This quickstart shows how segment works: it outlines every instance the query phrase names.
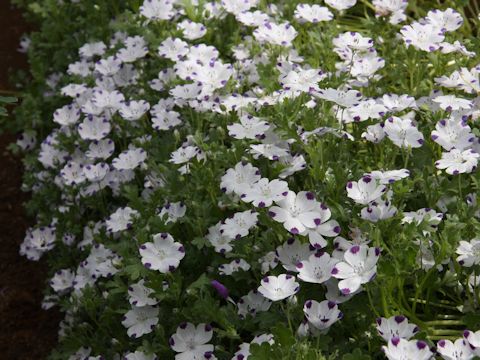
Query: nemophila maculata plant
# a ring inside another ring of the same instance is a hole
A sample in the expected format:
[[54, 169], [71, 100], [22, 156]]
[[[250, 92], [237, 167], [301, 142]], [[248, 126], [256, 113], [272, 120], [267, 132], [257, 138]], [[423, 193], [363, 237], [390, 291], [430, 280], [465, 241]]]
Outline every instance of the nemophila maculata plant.
[[477, 165], [480, 151], [479, 126], [478, 10], [476, 3], [463, 1], [327, 0], [323, 2], [232, 0], [215, 1], [43, 1], [18, 1], [39, 24], [40, 30], [23, 39], [20, 49], [29, 53], [32, 76], [16, 114], [17, 122], [6, 127], [23, 132], [13, 148], [24, 153], [24, 188], [33, 194], [27, 209], [36, 219], [36, 225], [29, 229], [19, 252], [32, 260], [47, 259], [51, 272], [43, 307], [59, 306], [65, 314], [51, 359], [342, 359], [471, 359], [480, 354], [480, 319], [478, 315], [480, 249]]

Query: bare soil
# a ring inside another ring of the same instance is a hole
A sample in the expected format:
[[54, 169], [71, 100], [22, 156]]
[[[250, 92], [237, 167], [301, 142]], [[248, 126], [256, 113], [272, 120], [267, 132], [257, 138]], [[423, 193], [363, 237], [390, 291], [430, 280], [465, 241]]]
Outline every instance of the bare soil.
[[[21, 159], [13, 156], [6, 148], [10, 142], [15, 141], [15, 134], [2, 134], [0, 138], [0, 359], [11, 360], [40, 360], [45, 359], [56, 344], [58, 324], [61, 317], [57, 310], [44, 311], [41, 307], [42, 292], [46, 284], [46, 265], [41, 262], [32, 262], [19, 255], [19, 247], [25, 235], [25, 231], [29, 224], [29, 220], [25, 218], [23, 204], [28, 198], [28, 194], [23, 193], [20, 189], [23, 169]], [[0, 95], [5, 95], [11, 87], [8, 82], [11, 71], [27, 67], [26, 57], [16, 51], [20, 37], [28, 28], [19, 11], [13, 10], [7, 0], [0, 0], [0, 23], [2, 27], [0, 34]]]

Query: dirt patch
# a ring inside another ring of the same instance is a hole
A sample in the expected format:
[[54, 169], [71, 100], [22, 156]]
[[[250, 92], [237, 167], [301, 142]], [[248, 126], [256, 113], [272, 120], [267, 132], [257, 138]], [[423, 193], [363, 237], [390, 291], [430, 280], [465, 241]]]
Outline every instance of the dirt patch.
[[[20, 159], [15, 157], [5, 149], [9, 143], [15, 141], [15, 136], [3, 133], [0, 137], [0, 355], [0, 359], [11, 360], [44, 360], [56, 344], [57, 338], [58, 324], [61, 316], [57, 310], [44, 311], [41, 307], [43, 289], [46, 285], [46, 268], [43, 263], [31, 262], [18, 254], [20, 244], [23, 240], [28, 223], [23, 210], [23, 204], [29, 197], [20, 190], [23, 167]], [[2, 28], [0, 35], [0, 95], [4, 95], [13, 87], [8, 84], [9, 74], [15, 69], [26, 68], [27, 62], [26, 57], [16, 51], [20, 37], [28, 28], [19, 11], [12, 10], [8, 1], [2, 0], [0, 4], [0, 21]]]

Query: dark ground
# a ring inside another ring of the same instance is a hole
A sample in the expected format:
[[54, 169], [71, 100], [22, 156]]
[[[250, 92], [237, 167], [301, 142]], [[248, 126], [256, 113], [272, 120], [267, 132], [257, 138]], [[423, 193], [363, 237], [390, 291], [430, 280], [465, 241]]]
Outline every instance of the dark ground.
[[[41, 309], [42, 291], [46, 284], [46, 267], [44, 263], [32, 262], [18, 255], [19, 246], [25, 236], [25, 230], [31, 221], [26, 220], [22, 204], [28, 199], [28, 195], [20, 190], [22, 174], [22, 164], [20, 159], [13, 156], [6, 149], [7, 145], [15, 140], [15, 136], [11, 134], [2, 134], [0, 138], [0, 360], [44, 360], [55, 345], [57, 338], [57, 332], [60, 315], [56, 310], [45, 311]], [[28, 29], [20, 13], [11, 9], [8, 0], [0, 0], [0, 23], [2, 27], [0, 34], [0, 95], [6, 95], [6, 90], [14, 88], [8, 84], [9, 70], [13, 68], [27, 68], [26, 57], [16, 51], [20, 36]]]

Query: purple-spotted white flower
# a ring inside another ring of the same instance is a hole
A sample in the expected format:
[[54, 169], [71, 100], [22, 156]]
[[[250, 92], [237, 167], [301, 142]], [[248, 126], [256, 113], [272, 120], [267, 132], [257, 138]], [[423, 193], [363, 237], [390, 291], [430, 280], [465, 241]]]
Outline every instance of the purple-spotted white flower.
[[357, 0], [325, 0], [325, 3], [335, 9], [341, 11], [348, 9], [352, 7], [356, 4]]
[[252, 184], [250, 188], [243, 190], [246, 192], [241, 195], [241, 199], [246, 202], [251, 202], [254, 206], [263, 208], [271, 206], [273, 202], [277, 202], [283, 199], [287, 195], [289, 190], [287, 182], [281, 180], [275, 179], [271, 181], [267, 178], [261, 178], [257, 183]]
[[441, 95], [434, 98], [432, 102], [438, 103], [441, 109], [448, 111], [453, 111], [465, 109], [470, 109], [473, 105], [471, 101], [466, 99], [455, 97], [457, 96], [451, 95]]
[[392, 337], [389, 341], [387, 346], [382, 346], [382, 349], [385, 353], [386, 357], [390, 360], [428, 360], [432, 359], [433, 355], [428, 346], [426, 342], [419, 340], [408, 340], [397, 337]]
[[131, 228], [132, 224], [134, 218], [139, 215], [138, 211], [130, 208], [129, 206], [124, 208], [120, 208], [115, 211], [106, 221], [107, 230], [113, 233], [115, 233]]
[[144, 149], [140, 148], [132, 148], [123, 152], [116, 158], [112, 160], [112, 164], [115, 169], [120, 170], [132, 170], [143, 164], [147, 157], [147, 154]]
[[223, 225], [220, 226], [220, 231], [223, 235], [232, 239], [238, 239], [246, 236], [249, 234], [249, 230], [256, 225], [258, 217], [258, 213], [250, 210], [235, 213], [232, 217], [225, 220]]
[[261, 43], [268, 43], [276, 45], [284, 46], [288, 47], [292, 45], [292, 41], [296, 38], [297, 32], [292, 25], [286, 22], [278, 24], [271, 22], [266, 22], [254, 30], [253, 34], [257, 40]]
[[361, 218], [375, 223], [381, 220], [388, 219], [396, 215], [397, 209], [389, 200], [381, 201], [375, 201], [371, 203], [366, 207], [361, 210]]
[[403, 118], [392, 116], [385, 121], [384, 126], [384, 130], [386, 135], [393, 143], [399, 147], [406, 148], [417, 148], [422, 146], [424, 142], [424, 138], [423, 135], [417, 128], [414, 124], [413, 121], [407, 118]]
[[304, 305], [303, 309], [305, 316], [309, 323], [319, 330], [324, 331], [330, 327], [336, 322], [343, 317], [342, 313], [339, 309], [336, 303], [331, 301], [325, 300], [320, 303], [314, 300], [307, 300]]
[[431, 133], [431, 138], [445, 150], [449, 151], [454, 148], [462, 151], [472, 146], [475, 136], [471, 133], [472, 129], [465, 122], [452, 119], [443, 119], [436, 124], [435, 129]]
[[238, 307], [237, 313], [241, 318], [245, 318], [248, 314], [254, 316], [260, 312], [268, 311], [272, 303], [269, 299], [266, 298], [256, 290], [252, 290], [246, 295], [241, 297], [237, 303], [237, 309]]
[[464, 241], [460, 241], [460, 242], [455, 252], [459, 255], [456, 260], [463, 266], [467, 267], [471, 267], [474, 265], [480, 264], [480, 239], [474, 239], [468, 241], [470, 242]]
[[261, 282], [261, 286], [258, 288], [258, 292], [268, 299], [272, 301], [277, 301], [285, 299], [295, 294], [299, 291], [299, 284], [294, 280], [296, 280], [294, 276], [286, 274], [281, 274], [278, 276], [270, 276], [263, 278]]
[[259, 118], [246, 114], [240, 117], [240, 123], [236, 123], [227, 126], [228, 132], [229, 130], [229, 135], [236, 139], [250, 139], [255, 140], [261, 139], [265, 137], [265, 133], [270, 127], [269, 123]]
[[289, 238], [284, 244], [278, 247], [275, 252], [278, 259], [284, 268], [288, 271], [297, 272], [297, 265], [300, 261], [305, 260], [311, 255], [313, 251], [309, 244], [301, 243], [298, 239]]
[[141, 257], [142, 264], [147, 268], [153, 270], [157, 270], [163, 273], [167, 273], [176, 269], [185, 255], [185, 250], [182, 244], [174, 241], [173, 237], [167, 233], [160, 233], [153, 236], [153, 242], [148, 242], [141, 245], [139, 250]]
[[214, 346], [207, 343], [212, 339], [213, 333], [213, 329], [211, 325], [202, 323], [196, 326], [191, 323], [183, 323], [178, 326], [175, 334], [170, 337], [169, 342], [171, 349], [178, 353], [175, 357], [175, 360], [188, 360], [205, 359], [205, 354], [214, 352]]
[[459, 338], [453, 342], [450, 340], [439, 340], [437, 343], [437, 351], [443, 359], [448, 360], [469, 360], [474, 359], [475, 353], [468, 342], [463, 338]]
[[181, 59], [188, 54], [189, 50], [188, 44], [182, 40], [177, 38], [173, 39], [174, 38], [169, 37], [162, 42], [158, 48], [158, 52], [161, 57], [167, 58], [173, 61], [177, 61]]
[[140, 6], [140, 14], [148, 19], [153, 20], [168, 20], [175, 16], [176, 12], [173, 7], [174, 3], [173, 1], [165, 0], [144, 0], [143, 6]]
[[476, 169], [480, 155], [472, 149], [462, 151], [457, 149], [452, 149], [448, 152], [442, 153], [442, 159], [435, 161], [435, 166], [439, 169], [445, 169], [445, 173], [452, 175], [456, 175], [464, 173], [471, 173]]
[[243, 259], [236, 259], [231, 262], [226, 264], [223, 264], [218, 267], [219, 273], [221, 275], [227, 275], [227, 276], [231, 275], [236, 272], [241, 271], [239, 270], [247, 271], [250, 269], [250, 265]]
[[400, 31], [403, 39], [407, 47], [412, 46], [418, 49], [428, 52], [432, 52], [440, 48], [440, 43], [444, 41], [445, 37], [444, 33], [434, 25], [426, 23], [422, 24], [418, 22], [413, 22], [412, 24], [404, 26]]
[[319, 212], [320, 216], [320, 223], [316, 227], [312, 229], [308, 229], [300, 235], [304, 235], [308, 234], [310, 244], [317, 249], [326, 247], [328, 243], [327, 242], [324, 237], [334, 237], [338, 235], [341, 231], [339, 223], [335, 220], [331, 218], [331, 211], [325, 204], [321, 203]]
[[375, 179], [370, 176], [363, 176], [358, 182], [352, 181], [348, 182], [346, 188], [347, 192], [347, 196], [352, 199], [357, 203], [362, 205], [366, 205], [380, 198], [384, 194], [386, 190], [386, 186], [381, 184]]
[[138, 338], [144, 335], [152, 332], [155, 327], [158, 323], [159, 319], [158, 320], [159, 308], [147, 305], [142, 307], [137, 307], [133, 306], [131, 310], [126, 313], [122, 321], [122, 325], [127, 328], [127, 335], [133, 338]]
[[220, 186], [221, 190], [228, 194], [234, 193], [240, 196], [241, 195], [250, 189], [251, 189], [252, 185], [261, 179], [260, 173], [258, 169], [249, 163], [238, 162], [235, 167], [227, 170], [224, 176], [222, 176]]
[[377, 266], [376, 266], [380, 253], [380, 249], [363, 245], [353, 245], [349, 250], [344, 253], [343, 260], [335, 265], [331, 272], [332, 276], [341, 280], [338, 285], [339, 288], [342, 293], [347, 294], [354, 292], [359, 289], [361, 285], [367, 283], [373, 279], [376, 274]]
[[310, 192], [302, 191], [297, 194], [290, 190], [285, 197], [277, 202], [278, 206], [274, 206], [269, 209], [269, 215], [276, 221], [283, 223], [284, 228], [293, 234], [298, 234], [303, 232], [308, 228], [312, 229], [321, 224], [320, 203], [316, 201], [314, 194]]
[[73, 271], [69, 269], [63, 269], [56, 271], [49, 283], [53, 290], [58, 293], [63, 293], [72, 288], [75, 275]]
[[298, 273], [298, 278], [304, 282], [315, 283], [323, 283], [327, 281], [332, 277], [331, 273], [338, 261], [337, 259], [331, 258], [329, 254], [321, 251], [314, 254], [310, 255], [307, 260], [302, 260], [298, 262], [296, 266]]
[[325, 21], [329, 21], [333, 19], [333, 14], [327, 7], [323, 7], [316, 4], [312, 5], [308, 4], [302, 4], [298, 4], [295, 10], [294, 17], [301, 23], [307, 22], [316, 23]]
[[149, 305], [152, 306], [157, 304], [159, 302], [155, 299], [151, 297], [154, 292], [155, 291], [145, 285], [145, 281], [143, 279], [138, 282], [129, 286], [128, 291], [129, 300], [130, 304], [134, 306], [141, 307]]
[[409, 323], [407, 318], [404, 316], [398, 315], [387, 318], [378, 318], [376, 321], [376, 328], [379, 334], [384, 340], [388, 342], [391, 338], [396, 337], [402, 338], [408, 340], [416, 334], [420, 329], [414, 324]]

